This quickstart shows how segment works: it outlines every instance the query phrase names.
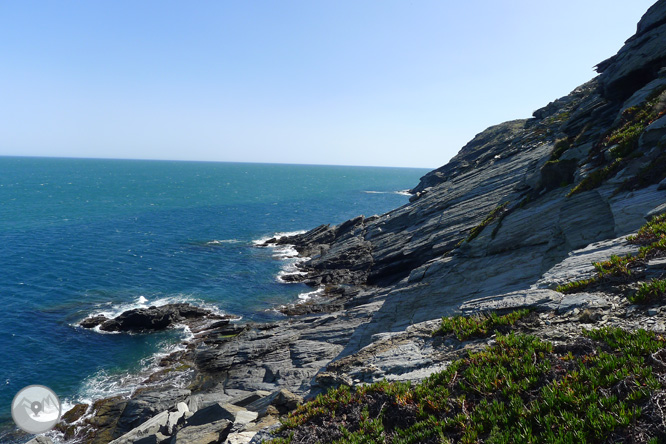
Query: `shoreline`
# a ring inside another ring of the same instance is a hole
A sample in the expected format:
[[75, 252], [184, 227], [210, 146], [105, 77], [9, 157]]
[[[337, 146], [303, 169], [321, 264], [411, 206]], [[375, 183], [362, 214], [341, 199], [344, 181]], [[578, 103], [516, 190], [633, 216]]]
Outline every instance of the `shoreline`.
[[[67, 424], [60, 424], [56, 432], [51, 432], [47, 435], [62, 442], [75, 442], [88, 439], [93, 430], [87, 422], [98, 414], [99, 408], [120, 398], [130, 400], [139, 394], [166, 386], [181, 389], [196, 387], [197, 366], [193, 353], [194, 348], [218, 344], [225, 341], [219, 335], [231, 337], [236, 336], [249, 325], [262, 325], [281, 324], [289, 319], [266, 322], [242, 322], [242, 316], [231, 320], [233, 329], [220, 329], [215, 327], [216, 320], [211, 320], [195, 327], [191, 327], [185, 324], [174, 325], [170, 330], [180, 330], [184, 336], [181, 340], [168, 345], [166, 350], [158, 351], [144, 360], [150, 361], [142, 369], [124, 377], [132, 380], [117, 387], [118, 391], [105, 396], [79, 400], [63, 406], [63, 418], [67, 420]], [[276, 280], [285, 284], [295, 283], [280, 279], [284, 275], [293, 275], [297, 264], [310, 259], [301, 255], [289, 244], [272, 244], [268, 241], [305, 233], [305, 230], [292, 232], [280, 232], [252, 241], [252, 247], [263, 248], [284, 249], [273, 255], [274, 259], [286, 262], [276, 276]], [[324, 288], [317, 288], [312, 291], [301, 293], [293, 303], [281, 305], [266, 309], [278, 312], [288, 317], [308, 313], [328, 311], [325, 307], [329, 304], [321, 298], [301, 298], [302, 294], [317, 296], [324, 292]], [[134, 303], [124, 304], [111, 311], [103, 310], [90, 314], [88, 318], [98, 315], [105, 315], [112, 317], [136, 309], [145, 308], [152, 305], [145, 298]], [[213, 304], [196, 305], [223, 316], [229, 316], [218, 311]], [[128, 334], [126, 333], [101, 331], [98, 325], [91, 329], [98, 334]], [[164, 299], [158, 301], [157, 307], [168, 305], [171, 301]], [[86, 317], [72, 326], [82, 328], [80, 324]], [[314, 305], [318, 308], [304, 309]]]

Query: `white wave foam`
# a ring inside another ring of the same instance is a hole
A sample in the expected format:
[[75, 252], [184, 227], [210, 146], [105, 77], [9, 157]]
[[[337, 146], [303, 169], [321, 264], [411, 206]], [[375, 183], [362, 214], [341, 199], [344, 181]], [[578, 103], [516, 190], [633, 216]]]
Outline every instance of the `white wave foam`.
[[389, 191], [378, 191], [364, 190], [363, 192], [367, 194], [395, 194], [407, 196], [411, 196], [412, 194], [408, 191], [410, 190]]
[[[158, 298], [151, 301], [142, 295], [133, 302], [114, 304], [110, 302], [105, 303], [103, 309], [93, 311], [83, 318], [71, 324], [72, 327], [78, 327], [83, 320], [89, 317], [96, 316], [104, 316], [109, 319], [115, 318], [126, 311], [141, 308], [146, 308], [150, 306], [161, 306], [169, 304], [182, 303], [187, 303], [210, 310], [213, 313], [221, 316], [225, 314], [219, 307], [188, 295], [182, 294], [175, 295]], [[99, 334], [120, 334], [120, 332], [109, 332], [100, 330], [99, 325], [91, 329]], [[186, 326], [180, 326], [181, 328]]]
[[[111, 373], [103, 369], [97, 372], [84, 380], [74, 397], [61, 400], [63, 406], [62, 413], [66, 412], [77, 404], [83, 403], [91, 405], [99, 399], [116, 396], [130, 397], [137, 389], [152, 385], [144, 383], [149, 376], [161, 369], [159, 362], [164, 358], [175, 352], [186, 350], [187, 341], [195, 336], [188, 328], [183, 328], [183, 333], [180, 339], [173, 342], [167, 340], [158, 346], [161, 350], [140, 361], [138, 370], [121, 373]], [[185, 387], [189, 382], [186, 374], [174, 374], [169, 381], [170, 385], [180, 388]]]
[[317, 288], [319, 289], [309, 292], [302, 293], [298, 295], [299, 302], [304, 302], [312, 298], [313, 297], [319, 296], [324, 294], [324, 288]]
[[292, 236], [305, 233], [307, 231], [301, 230], [302, 231], [286, 232], [277, 233], [272, 236], [265, 237], [253, 241], [254, 246], [266, 246], [273, 250], [273, 257], [284, 262], [284, 263], [277, 275], [276, 280], [281, 283], [292, 283], [283, 279], [283, 277], [287, 275], [306, 275], [307, 273], [300, 270], [297, 266], [300, 263], [306, 262], [311, 258], [307, 257], [300, 257], [298, 252], [293, 245], [288, 244], [284, 245], [275, 245], [273, 244], [265, 245], [266, 241], [274, 238], [277, 239], [284, 237]]
[[293, 258], [298, 256], [298, 252], [293, 245], [282, 245], [280, 246], [273, 247], [273, 257], [279, 259], [288, 259]]
[[242, 243], [242, 241], [237, 239], [231, 239], [215, 240], [216, 239], [206, 242], [206, 245], [214, 245], [231, 244]]
[[275, 239], [279, 239], [283, 237], [287, 237], [305, 233], [307, 232], [304, 230], [299, 230], [301, 231], [285, 232], [279, 232], [269, 236], [266, 236], [256, 240], [251, 241], [255, 246], [259, 246], [264, 244], [269, 240], [275, 238]]
[[102, 315], [108, 318], [114, 318], [126, 311], [139, 308], [144, 308], [150, 306], [160, 306], [178, 303], [188, 303], [206, 308], [218, 314], [222, 314], [216, 306], [204, 302], [189, 295], [183, 294], [174, 295], [157, 298], [151, 301], [142, 295], [133, 302], [114, 304], [108, 301], [105, 305], [109, 308], [95, 311], [88, 316], [95, 316]]

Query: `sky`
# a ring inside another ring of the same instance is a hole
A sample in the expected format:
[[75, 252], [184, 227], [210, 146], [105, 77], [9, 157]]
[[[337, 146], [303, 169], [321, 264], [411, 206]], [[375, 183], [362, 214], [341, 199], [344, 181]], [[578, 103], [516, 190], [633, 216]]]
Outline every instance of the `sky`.
[[562, 96], [595, 76], [594, 65], [613, 55], [635, 31], [637, 22], [654, 0], [560, 0], [556, 2], [528, 0], [367, 0], [195, 1], [37, 1], [0, 2], [0, 155], [188, 160], [419, 167], [436, 168], [446, 163], [463, 145], [487, 127], [508, 120], [530, 117], [533, 111]]

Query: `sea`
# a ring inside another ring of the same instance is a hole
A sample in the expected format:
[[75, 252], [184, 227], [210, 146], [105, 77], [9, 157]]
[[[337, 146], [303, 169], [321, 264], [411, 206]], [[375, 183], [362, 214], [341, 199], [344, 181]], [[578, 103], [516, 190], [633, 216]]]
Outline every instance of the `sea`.
[[305, 231], [323, 223], [335, 224], [360, 215], [382, 214], [409, 202], [406, 190], [415, 186], [428, 169], [167, 161], [0, 157], [0, 438], [0, 442], [24, 442], [31, 437], [17, 436], [11, 417], [11, 400], [22, 387], [35, 384], [44, 385], [55, 391], [63, 405], [63, 411], [77, 403], [131, 392], [160, 357], [176, 348], [189, 332], [177, 329], [155, 334], [105, 334], [77, 327], [78, 322], [93, 314], [117, 315], [128, 309], [184, 301], [242, 317], [242, 321], [269, 321], [281, 318], [275, 307], [306, 300], [312, 289], [302, 284], [291, 284], [280, 281], [280, 273], [294, 266], [293, 250], [257, 247], [258, 242], [280, 234]]

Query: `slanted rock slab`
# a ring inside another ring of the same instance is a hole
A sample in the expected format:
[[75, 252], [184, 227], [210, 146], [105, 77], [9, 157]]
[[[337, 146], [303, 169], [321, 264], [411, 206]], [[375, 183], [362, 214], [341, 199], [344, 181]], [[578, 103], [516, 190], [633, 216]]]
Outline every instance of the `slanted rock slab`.
[[228, 408], [227, 406], [220, 403], [216, 403], [212, 405], [197, 411], [186, 422], [187, 427], [192, 426], [197, 426], [222, 420], [235, 421], [235, 416], [233, 410]]
[[177, 432], [170, 444], [217, 444], [225, 441], [234, 423], [225, 419], [221, 420], [194, 426], [194, 425], [185, 427]]

